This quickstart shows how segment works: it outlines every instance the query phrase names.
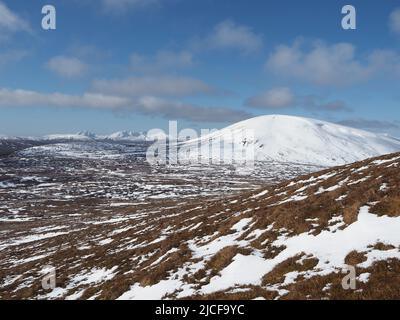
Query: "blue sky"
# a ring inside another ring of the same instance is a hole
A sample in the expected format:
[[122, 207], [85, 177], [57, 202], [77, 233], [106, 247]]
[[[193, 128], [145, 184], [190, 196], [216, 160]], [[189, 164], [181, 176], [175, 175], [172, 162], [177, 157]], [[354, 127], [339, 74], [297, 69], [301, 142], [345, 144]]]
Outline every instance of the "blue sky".
[[[19, 135], [39, 135], [51, 133], [66, 133], [88, 130], [98, 133], [109, 133], [121, 130], [147, 130], [153, 128], [167, 128], [169, 120], [178, 120], [181, 127], [204, 128], [218, 128], [240, 120], [263, 114], [286, 114], [311, 117], [400, 136], [400, 4], [390, 0], [379, 1], [253, 0], [57, 0], [50, 1], [0, 0], [0, 134]], [[41, 27], [42, 7], [45, 3], [54, 5], [57, 11], [57, 29], [44, 31]], [[342, 7], [350, 2], [357, 10], [357, 30], [345, 30], [341, 29]]]

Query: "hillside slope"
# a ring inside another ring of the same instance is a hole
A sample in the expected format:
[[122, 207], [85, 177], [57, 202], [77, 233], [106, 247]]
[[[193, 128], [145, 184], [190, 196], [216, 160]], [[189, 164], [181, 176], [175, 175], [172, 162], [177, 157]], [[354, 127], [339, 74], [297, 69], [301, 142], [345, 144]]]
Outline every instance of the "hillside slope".
[[243, 151], [248, 151], [253, 148], [256, 160], [262, 160], [309, 164], [324, 166], [332, 166], [355, 162], [371, 157], [400, 151], [400, 141], [390, 137], [314, 119], [290, 116], [274, 115], [262, 116], [243, 121], [195, 140], [190, 141], [185, 144], [185, 154], [192, 148], [192, 157], [198, 157], [197, 146], [212, 141], [221, 141], [220, 145], [222, 150], [220, 154], [234, 150], [234, 156], [239, 158]]
[[42, 144], [38, 141], [33, 139], [11, 138], [8, 137], [0, 139], [0, 157], [2, 156], [6, 156], [16, 151], [25, 149], [40, 145]]
[[[0, 230], [0, 298], [96, 299], [156, 299], [167, 298], [284, 299], [383, 299], [400, 297], [400, 154], [392, 154], [385, 156], [331, 169], [227, 199], [208, 201], [163, 200], [140, 203], [113, 202], [100, 198], [75, 198], [67, 206], [65, 200], [34, 204], [30, 207], [28, 216], [12, 220], [2, 219]], [[41, 289], [40, 281], [46, 265], [54, 266], [57, 271], [57, 288], [50, 292]], [[341, 285], [344, 265], [356, 266], [357, 290], [344, 290]], [[43, 210], [44, 206], [51, 206], [51, 210]]]

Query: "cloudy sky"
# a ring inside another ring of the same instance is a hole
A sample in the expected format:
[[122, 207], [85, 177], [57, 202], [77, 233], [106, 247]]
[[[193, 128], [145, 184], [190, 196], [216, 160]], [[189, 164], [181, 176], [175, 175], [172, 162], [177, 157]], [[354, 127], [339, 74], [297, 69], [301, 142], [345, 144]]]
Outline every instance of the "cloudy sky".
[[[317, 118], [374, 131], [385, 132], [400, 136], [400, 6], [396, 1], [350, 0], [357, 10], [357, 30], [342, 30], [341, 25], [341, 9], [350, 1], [289, 0], [57, 0], [48, 1], [29, 0], [0, 0], [0, 134], [19, 135], [38, 135], [50, 133], [65, 133], [88, 130], [98, 133], [109, 133], [120, 130], [145, 130], [153, 128], [166, 128], [169, 120], [178, 120], [181, 127], [204, 128], [218, 128], [240, 120], [263, 114], [287, 114]], [[46, 31], [41, 29], [42, 6], [51, 2], [57, 9], [57, 30]]]

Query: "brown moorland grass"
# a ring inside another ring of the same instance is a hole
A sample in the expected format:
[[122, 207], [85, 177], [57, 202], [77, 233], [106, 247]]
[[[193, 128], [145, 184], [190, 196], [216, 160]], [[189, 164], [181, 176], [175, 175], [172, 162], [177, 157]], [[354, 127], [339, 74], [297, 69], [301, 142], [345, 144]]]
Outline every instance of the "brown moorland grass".
[[[41, 216], [40, 220], [0, 225], [0, 241], [9, 241], [25, 237], [38, 227], [62, 226], [70, 233], [34, 242], [13, 246], [0, 250], [0, 279], [22, 275], [23, 277], [0, 289], [0, 299], [25, 299], [36, 298], [48, 293], [41, 288], [40, 271], [44, 264], [56, 265], [57, 269], [57, 286], [67, 289], [76, 275], [103, 268], [109, 270], [117, 266], [113, 280], [87, 284], [81, 284], [67, 290], [65, 296], [84, 291], [79, 298], [116, 299], [135, 284], [153, 285], [167, 279], [179, 269], [185, 269], [184, 282], [198, 288], [208, 283], [231, 263], [237, 254], [250, 255], [256, 251], [266, 259], [273, 259], [286, 248], [273, 245], [279, 236], [289, 237], [305, 233], [316, 235], [335, 226], [339, 217], [343, 219], [342, 229], [357, 221], [360, 208], [369, 205], [371, 213], [395, 217], [400, 216], [400, 177], [398, 160], [375, 165], [373, 161], [393, 159], [396, 155], [389, 155], [353, 164], [325, 170], [274, 185], [218, 199], [162, 200], [153, 200], [137, 206], [110, 207], [110, 200], [101, 198], [79, 198], [72, 201], [33, 202], [28, 211], [31, 216]], [[370, 273], [367, 283], [359, 282], [357, 291], [344, 290], [341, 286], [343, 276], [340, 272], [308, 278], [299, 276], [295, 282], [280, 288], [288, 291], [287, 295], [279, 296], [283, 299], [384, 299], [400, 297], [399, 260], [391, 259], [376, 262], [368, 268], [362, 269], [358, 265], [366, 260], [366, 253], [354, 251], [347, 255], [345, 263], [356, 266], [357, 274]], [[195, 295], [187, 298], [206, 299], [251, 299], [261, 297], [272, 299], [279, 297], [277, 291], [265, 289], [270, 286], [283, 284], [287, 272], [305, 272], [314, 269], [319, 261], [314, 257], [301, 255], [292, 257], [281, 263], [261, 279], [262, 285], [239, 286], [207, 295]], [[193, 244], [203, 246], [226, 236], [238, 233], [231, 228], [241, 220], [249, 218], [253, 219], [236, 239], [247, 245], [230, 244], [204, 259], [195, 258]], [[370, 245], [369, 249], [384, 251], [400, 249], [392, 245], [378, 242]], [[186, 265], [203, 261], [203, 267], [192, 272]], [[45, 257], [29, 262], [17, 263], [33, 255]], [[175, 299], [179, 290], [166, 296]], [[101, 241], [107, 239], [112, 242], [101, 245]], [[71, 213], [80, 213], [79, 217], [70, 216]], [[126, 228], [119, 233], [113, 233]]]

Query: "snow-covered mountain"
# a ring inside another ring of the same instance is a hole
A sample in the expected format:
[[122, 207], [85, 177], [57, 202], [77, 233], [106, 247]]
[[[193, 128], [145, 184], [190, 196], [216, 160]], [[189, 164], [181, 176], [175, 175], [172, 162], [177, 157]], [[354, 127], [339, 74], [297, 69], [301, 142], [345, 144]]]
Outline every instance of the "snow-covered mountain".
[[25, 140], [36, 141], [41, 140], [41, 138], [32, 136], [26, 136], [22, 137], [16, 136], [2, 135], [1, 133], [0, 137], [0, 141], [20, 141]]
[[111, 140], [120, 141], [126, 140], [131, 141], [145, 141], [147, 138], [146, 133], [141, 132], [127, 131], [119, 131], [121, 132], [116, 132], [110, 135], [106, 136], [103, 137], [103, 138]]
[[54, 134], [48, 135], [43, 137], [44, 140], [57, 140], [80, 141], [88, 141], [92, 140], [99, 141], [107, 140], [118, 141], [145, 141], [149, 140], [147, 134], [143, 132], [125, 131], [121, 131], [113, 133], [109, 135], [98, 135], [93, 133], [89, 131], [83, 131], [73, 134]]
[[55, 134], [44, 136], [44, 140], [60, 140], [79, 141], [84, 141], [93, 140], [97, 138], [96, 134], [93, 133], [88, 131], [82, 131], [75, 134]]
[[183, 145], [186, 153], [193, 157], [199, 157], [198, 145], [202, 145], [211, 141], [219, 146], [223, 152], [233, 150], [233, 156], [242, 155], [244, 151], [254, 150], [255, 160], [264, 161], [274, 161], [310, 164], [325, 166], [332, 166], [355, 162], [367, 158], [400, 151], [400, 141], [394, 138], [327, 122], [313, 119], [299, 117], [278, 115], [269, 115], [254, 118], [240, 122], [195, 140], [189, 141]]

